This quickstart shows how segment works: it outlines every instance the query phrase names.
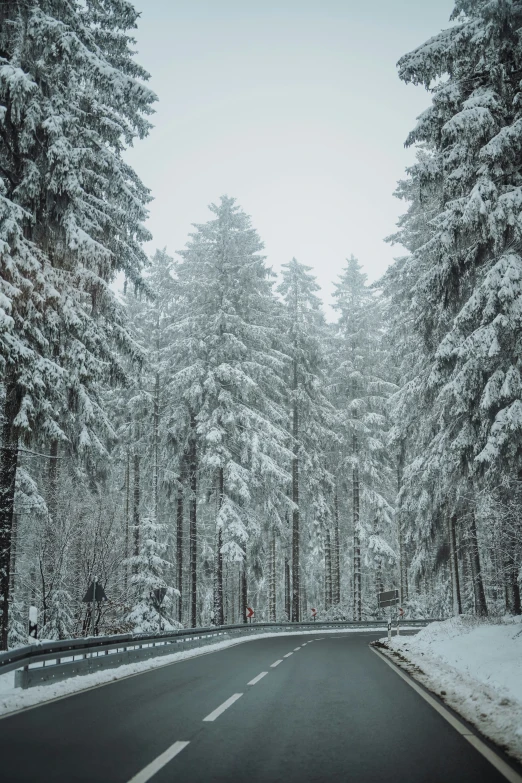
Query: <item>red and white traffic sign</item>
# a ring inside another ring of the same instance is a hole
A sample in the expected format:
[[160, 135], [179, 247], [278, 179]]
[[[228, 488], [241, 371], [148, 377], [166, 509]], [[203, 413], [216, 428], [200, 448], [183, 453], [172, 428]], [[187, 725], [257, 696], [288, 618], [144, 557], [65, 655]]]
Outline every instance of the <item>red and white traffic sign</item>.
[[315, 618], [317, 614], [317, 609], [313, 608], [311, 609], [312, 617], [314, 617]]
[[246, 615], [248, 619], [252, 618], [254, 615], [254, 611], [252, 608], [248, 607], [247, 606], [247, 611]]
[[399, 607], [398, 610], [399, 616], [402, 618], [404, 615], [405, 614], [404, 609], [403, 609]]

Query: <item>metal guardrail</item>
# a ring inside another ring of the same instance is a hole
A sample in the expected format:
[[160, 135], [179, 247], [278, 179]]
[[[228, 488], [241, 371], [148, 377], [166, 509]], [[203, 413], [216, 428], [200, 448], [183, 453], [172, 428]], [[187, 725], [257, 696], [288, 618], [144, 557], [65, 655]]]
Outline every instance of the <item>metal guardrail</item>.
[[[203, 628], [184, 629], [147, 635], [124, 634], [111, 636], [82, 638], [36, 644], [0, 653], [0, 675], [15, 670], [15, 685], [24, 689], [43, 682], [59, 681], [75, 675], [93, 672], [103, 668], [111, 668], [117, 666], [213, 643], [224, 639], [270, 632], [319, 631], [329, 629], [386, 629], [386, 621], [352, 622], [256, 623]], [[426, 627], [433, 619], [403, 621], [401, 625], [403, 629]]]

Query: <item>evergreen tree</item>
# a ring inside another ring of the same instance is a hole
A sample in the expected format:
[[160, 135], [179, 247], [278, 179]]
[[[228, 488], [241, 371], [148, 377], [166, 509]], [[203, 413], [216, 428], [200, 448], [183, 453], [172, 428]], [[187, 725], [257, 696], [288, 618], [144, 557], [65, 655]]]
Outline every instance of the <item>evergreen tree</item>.
[[433, 401], [430, 459], [440, 477], [446, 504], [459, 505], [470, 547], [470, 558], [477, 609], [481, 614], [487, 611], [477, 538], [476, 511], [472, 499], [484, 474], [494, 483], [520, 471], [521, 437], [520, 344], [519, 307], [522, 260], [518, 250], [519, 239], [518, 214], [521, 185], [517, 156], [519, 152], [518, 129], [520, 122], [520, 9], [517, 3], [458, 0], [453, 15], [456, 24], [399, 61], [400, 76], [404, 81], [424, 84], [432, 93], [432, 106], [421, 116], [407, 143], [427, 144], [432, 154], [419, 162], [420, 195], [429, 194], [434, 178], [440, 181], [441, 195], [438, 209], [431, 219], [432, 236], [413, 253], [418, 266], [413, 307], [416, 323], [421, 324], [429, 361], [428, 387]]
[[[166, 615], [163, 605], [164, 597], [171, 598], [176, 594], [175, 589], [167, 584], [165, 577], [167, 571], [172, 565], [164, 557], [168, 545], [166, 539], [166, 526], [155, 521], [152, 514], [144, 517], [140, 524], [140, 553], [131, 557], [128, 562], [133, 570], [131, 581], [133, 592], [133, 605], [127, 617], [127, 622], [131, 625], [133, 633], [154, 633], [160, 630], [171, 630], [176, 627], [176, 622]], [[154, 591], [163, 591], [160, 601]]]
[[89, 2], [48, 0], [43, 4], [3, 3], [0, 12], [0, 131], [3, 141], [0, 153], [0, 235], [2, 259], [1, 321], [7, 326], [0, 339], [4, 377], [4, 396], [0, 490], [0, 592], [2, 603], [0, 646], [7, 645], [10, 549], [19, 438], [30, 439], [35, 431], [49, 442], [66, 441], [69, 437], [60, 420], [60, 408], [65, 405], [68, 414], [78, 412], [82, 423], [76, 428], [81, 446], [92, 439], [87, 425], [99, 376], [122, 380], [121, 364], [113, 348], [115, 343], [133, 353], [120, 310], [109, 285], [118, 270], [139, 285], [144, 256], [140, 244], [148, 235], [143, 226], [148, 193], [132, 169], [123, 160], [121, 151], [137, 137], [145, 136], [154, 95], [142, 84], [147, 75], [134, 61], [129, 32], [135, 25], [137, 14], [129, 3], [116, 0]]
[[[276, 349], [277, 332], [272, 324], [275, 308], [270, 273], [260, 253], [262, 245], [248, 218], [230, 197], [223, 196], [218, 204], [209, 206], [216, 218], [203, 225], [197, 225], [185, 250], [180, 253], [183, 260], [178, 269], [181, 307], [177, 336], [178, 368], [172, 387], [186, 406], [185, 420], [187, 434], [189, 470], [195, 473], [196, 464], [200, 481], [205, 481], [216, 504], [215, 527], [215, 584], [214, 621], [221, 625], [223, 621], [223, 556], [232, 561], [244, 558], [248, 539], [258, 529], [253, 500], [259, 486], [280, 486], [288, 476], [280, 467], [281, 455], [285, 454], [280, 374], [283, 359]], [[196, 564], [195, 539], [190, 557], [193, 580]], [[195, 601], [193, 581], [191, 597]], [[191, 622], [196, 621], [193, 608]]]
[[369, 561], [375, 565], [377, 574], [373, 588], [379, 588], [382, 568], [394, 561], [391, 495], [389, 462], [386, 455], [385, 442], [387, 426], [386, 403], [393, 386], [383, 375], [379, 308], [374, 293], [366, 286], [366, 277], [356, 259], [351, 255], [335, 289], [336, 308], [339, 312], [336, 334], [337, 347], [336, 368], [333, 378], [333, 393], [339, 411], [346, 455], [346, 465], [351, 468], [352, 488], [353, 553], [353, 618], [361, 621], [363, 612], [363, 574], [362, 545], [366, 539]]
[[325, 466], [325, 451], [331, 447], [334, 436], [331, 426], [333, 422], [333, 409], [325, 394], [323, 373], [325, 365], [321, 349], [326, 333], [323, 313], [316, 292], [320, 289], [311, 273], [311, 268], [301, 264], [294, 258], [282, 268], [282, 281], [278, 289], [282, 295], [286, 307], [285, 326], [286, 350], [290, 357], [289, 380], [289, 405], [291, 413], [292, 459], [292, 599], [291, 620], [297, 622], [302, 619], [301, 602], [301, 528], [302, 508], [308, 508], [313, 525], [322, 529], [332, 517], [327, 495], [332, 488], [332, 478]]

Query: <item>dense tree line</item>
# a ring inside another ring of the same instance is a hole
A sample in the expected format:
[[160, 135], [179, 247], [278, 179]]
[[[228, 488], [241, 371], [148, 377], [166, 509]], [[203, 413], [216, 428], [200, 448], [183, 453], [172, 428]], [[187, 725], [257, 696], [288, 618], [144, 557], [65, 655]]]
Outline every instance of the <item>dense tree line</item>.
[[[330, 619], [378, 618], [377, 592], [397, 587], [409, 616], [446, 616], [453, 612], [520, 613], [522, 523], [521, 240], [522, 195], [520, 90], [522, 2], [457, 0], [452, 25], [398, 62], [401, 79], [427, 88], [432, 100], [407, 141], [417, 146], [417, 159], [396, 191], [407, 207], [392, 238], [406, 250], [377, 285], [369, 286], [359, 261], [349, 257], [335, 286], [335, 320], [326, 322], [312, 269], [292, 258], [276, 277], [264, 258], [262, 241], [235, 199], [224, 195], [174, 258], [164, 249], [147, 259], [142, 248], [148, 191], [124, 159], [125, 147], [147, 134], [154, 96], [132, 51], [136, 12], [127, 0], [21, 3], [11, 0], [0, 6], [0, 399], [1, 403], [0, 546], [1, 646], [26, 643], [29, 604], [39, 607], [41, 637], [60, 638], [89, 632], [146, 631], [212, 623], [243, 622], [247, 605], [263, 620], [307, 620], [313, 607]], [[109, 597], [91, 618], [91, 606], [80, 599], [95, 576]], [[118, 273], [126, 280], [122, 295], [114, 293]]]

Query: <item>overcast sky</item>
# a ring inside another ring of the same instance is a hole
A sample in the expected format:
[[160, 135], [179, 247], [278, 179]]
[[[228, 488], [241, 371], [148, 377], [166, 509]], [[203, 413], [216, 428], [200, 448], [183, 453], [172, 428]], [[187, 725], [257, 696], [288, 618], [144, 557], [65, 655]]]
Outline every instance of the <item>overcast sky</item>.
[[269, 264], [276, 270], [293, 256], [314, 268], [328, 304], [332, 287], [348, 255], [354, 252], [372, 280], [378, 278], [399, 251], [382, 242], [392, 231], [403, 206], [392, 196], [396, 183], [413, 159], [413, 150], [404, 150], [404, 142], [418, 115], [429, 103], [429, 96], [421, 87], [405, 86], [397, 78], [397, 59], [448, 25], [453, 0], [228, 0], [134, 0], [142, 14], [137, 36], [138, 61], [152, 74], [150, 84], [158, 96], [152, 134], [129, 152], [128, 158], [154, 196], [148, 226], [154, 238], [147, 251], [166, 246], [171, 255], [184, 246], [192, 224], [211, 218], [206, 206], [224, 193], [235, 197], [251, 218], [264, 243]]

